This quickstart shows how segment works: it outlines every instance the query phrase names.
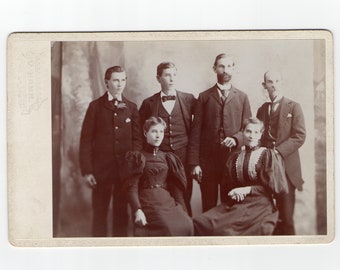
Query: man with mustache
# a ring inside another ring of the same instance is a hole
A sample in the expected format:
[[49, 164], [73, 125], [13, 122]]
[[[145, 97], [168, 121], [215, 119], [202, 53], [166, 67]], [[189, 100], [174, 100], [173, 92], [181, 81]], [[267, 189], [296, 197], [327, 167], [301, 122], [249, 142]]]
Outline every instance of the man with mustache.
[[280, 73], [276, 71], [267, 71], [264, 75], [263, 87], [267, 90], [270, 100], [262, 105], [257, 112], [257, 118], [264, 122], [265, 130], [262, 139], [262, 145], [269, 148], [272, 148], [281, 155], [284, 161], [289, 191], [288, 194], [276, 198], [277, 207], [279, 211], [279, 219], [274, 234], [279, 235], [295, 235], [293, 216], [295, 204], [295, 189], [302, 190], [303, 180], [302, 180], [300, 160], [298, 149], [303, 145], [306, 135], [305, 131], [304, 116], [300, 104], [287, 98], [282, 96], [281, 91], [282, 77]]
[[221, 186], [222, 180], [225, 175], [225, 170], [226, 162], [231, 152], [243, 144], [242, 132], [241, 132], [243, 121], [251, 116], [251, 111], [247, 95], [233, 86], [231, 80], [235, 67], [234, 60], [232, 56], [225, 54], [219, 54], [215, 60], [213, 68], [217, 76], [217, 83], [211, 88], [199, 94], [195, 117], [192, 128], [188, 153], [188, 162], [192, 167], [192, 175], [200, 184], [202, 199], [202, 207], [204, 212], [216, 206], [218, 201], [218, 189], [220, 189], [222, 203], [226, 198], [222, 198], [223, 190], [226, 187]]

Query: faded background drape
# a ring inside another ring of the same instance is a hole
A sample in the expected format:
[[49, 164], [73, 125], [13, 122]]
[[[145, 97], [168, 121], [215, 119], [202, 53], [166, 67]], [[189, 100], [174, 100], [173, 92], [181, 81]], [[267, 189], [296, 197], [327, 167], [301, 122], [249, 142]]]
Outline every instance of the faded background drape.
[[[217, 80], [212, 68], [216, 55], [223, 52], [231, 54], [235, 57], [236, 72], [233, 78], [233, 85], [248, 94], [254, 116], [257, 109], [267, 98], [261, 84], [264, 72], [270, 69], [279, 69], [283, 75], [283, 94], [301, 104], [305, 117], [307, 137], [305, 143], [300, 150], [302, 165], [302, 172], [305, 182], [303, 192], [297, 192], [296, 208], [294, 216], [297, 234], [304, 235], [327, 234], [326, 213], [325, 106], [325, 45], [323, 40], [235, 40], [231, 41], [142, 41], [120, 42], [56, 42], [52, 44], [51, 54], [52, 58], [52, 128], [53, 166], [53, 229], [54, 237], [76, 237], [91, 236], [91, 191], [85, 184], [80, 173], [78, 157], [80, 129], [89, 102], [105, 93], [103, 74], [109, 66], [122, 65], [126, 70], [128, 79], [124, 95], [139, 106], [143, 100], [161, 89], [156, 79], [156, 67], [162, 61], [173, 61], [177, 67], [177, 89], [192, 93], [197, 97], [200, 92], [212, 86]], [[192, 203], [194, 215], [200, 214], [201, 206], [199, 186], [195, 182]]]

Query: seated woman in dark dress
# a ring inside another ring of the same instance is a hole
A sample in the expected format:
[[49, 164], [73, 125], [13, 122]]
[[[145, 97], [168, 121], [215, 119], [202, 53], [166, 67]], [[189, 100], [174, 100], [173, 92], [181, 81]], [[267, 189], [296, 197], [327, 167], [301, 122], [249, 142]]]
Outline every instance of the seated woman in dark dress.
[[250, 118], [245, 120], [243, 127], [243, 132], [245, 147], [243, 150], [233, 153], [228, 160], [226, 166], [226, 183], [227, 189], [225, 195], [227, 199], [225, 202], [211, 209], [194, 219], [195, 234], [209, 236], [264, 235], [271, 235], [274, 229], [278, 219], [278, 212], [275, 206], [273, 195], [278, 195], [288, 193], [288, 188], [282, 158], [273, 150], [258, 146], [263, 132], [263, 123], [256, 118]]
[[145, 123], [143, 128], [147, 143], [142, 152], [128, 152], [126, 156], [126, 169], [127, 174], [124, 179], [127, 190], [128, 200], [135, 218], [134, 236], [190, 236], [194, 234], [192, 219], [187, 215], [184, 197], [184, 192], [186, 189], [186, 178], [183, 165], [175, 154], [162, 152], [158, 148], [163, 139], [166, 126], [165, 122], [159, 117], [150, 117]]

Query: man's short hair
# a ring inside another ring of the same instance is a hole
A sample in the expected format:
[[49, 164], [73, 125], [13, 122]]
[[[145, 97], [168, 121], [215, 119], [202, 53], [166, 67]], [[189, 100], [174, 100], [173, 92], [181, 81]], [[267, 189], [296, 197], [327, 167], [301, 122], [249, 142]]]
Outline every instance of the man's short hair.
[[112, 67], [111, 67], [106, 70], [104, 79], [106, 80], [110, 80], [111, 78], [112, 73], [117, 72], [117, 73], [124, 72], [125, 72], [125, 69], [123, 67], [119, 66], [114, 66]]
[[[230, 55], [224, 53], [220, 53], [222, 54], [217, 55], [215, 59], [214, 65], [216, 68], [218, 60], [222, 59], [223, 58], [232, 58], [232, 59], [234, 58]], [[233, 62], [233, 67], [235, 64], [233, 60]]]
[[172, 62], [164, 62], [160, 63], [157, 67], [157, 76], [161, 76], [162, 74], [164, 69], [172, 68], [176, 68], [175, 64]]

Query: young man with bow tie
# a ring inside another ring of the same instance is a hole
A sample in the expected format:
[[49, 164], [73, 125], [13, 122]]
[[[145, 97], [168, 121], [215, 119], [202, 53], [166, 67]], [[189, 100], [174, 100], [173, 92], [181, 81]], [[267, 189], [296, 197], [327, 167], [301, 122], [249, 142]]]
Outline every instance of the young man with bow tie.
[[298, 150], [304, 143], [306, 135], [305, 131], [304, 116], [300, 104], [282, 96], [281, 91], [282, 75], [276, 71], [267, 71], [264, 75], [264, 81], [262, 84], [267, 91], [271, 102], [264, 103], [257, 111], [257, 118], [264, 122], [265, 128], [262, 139], [262, 145], [266, 147], [275, 149], [275, 151], [281, 155], [284, 161], [289, 190], [288, 194], [276, 198], [276, 202], [279, 213], [279, 221], [274, 232], [277, 235], [295, 235], [295, 230], [293, 216], [295, 204], [295, 189], [302, 190], [303, 180], [302, 180], [300, 159]]
[[126, 193], [122, 191], [121, 174], [122, 162], [127, 151], [142, 149], [142, 141], [139, 116], [136, 104], [126, 99], [122, 94], [126, 85], [126, 74], [124, 69], [119, 66], [114, 66], [106, 70], [105, 77], [105, 83], [107, 90], [103, 96], [91, 102], [87, 110], [83, 123], [81, 134], [79, 150], [80, 164], [81, 170], [86, 182], [92, 189], [92, 205], [93, 209], [92, 232], [93, 236], [98, 237], [103, 237], [107, 236], [107, 218], [110, 201], [113, 193], [113, 235], [118, 237], [127, 236], [128, 218]]
[[202, 208], [204, 212], [216, 206], [218, 201], [218, 190], [220, 190], [220, 195], [222, 202], [227, 198], [223, 197], [225, 187], [222, 186], [225, 175], [225, 170], [226, 162], [232, 150], [243, 145], [243, 137], [241, 132], [243, 121], [251, 116], [251, 110], [247, 95], [234, 87], [231, 82], [235, 67], [233, 57], [226, 54], [221, 54], [216, 57], [213, 68], [217, 76], [217, 83], [211, 88], [203, 92], [199, 95], [195, 117], [193, 123], [190, 140], [188, 162], [192, 167], [192, 175], [200, 184], [202, 199]]
[[158, 65], [156, 77], [161, 87], [161, 91], [144, 100], [139, 110], [141, 122], [144, 125], [145, 120], [152, 116], [161, 117], [165, 122], [167, 126], [162, 144], [160, 146], [160, 150], [167, 152], [172, 152], [178, 156], [186, 169], [187, 175], [187, 190], [185, 195], [186, 205], [190, 216], [191, 214], [190, 202], [192, 193], [192, 181], [187, 164], [187, 149], [196, 100], [192, 94], [186, 93], [176, 90], [176, 80], [177, 70], [175, 64], [171, 62], [163, 62]]

